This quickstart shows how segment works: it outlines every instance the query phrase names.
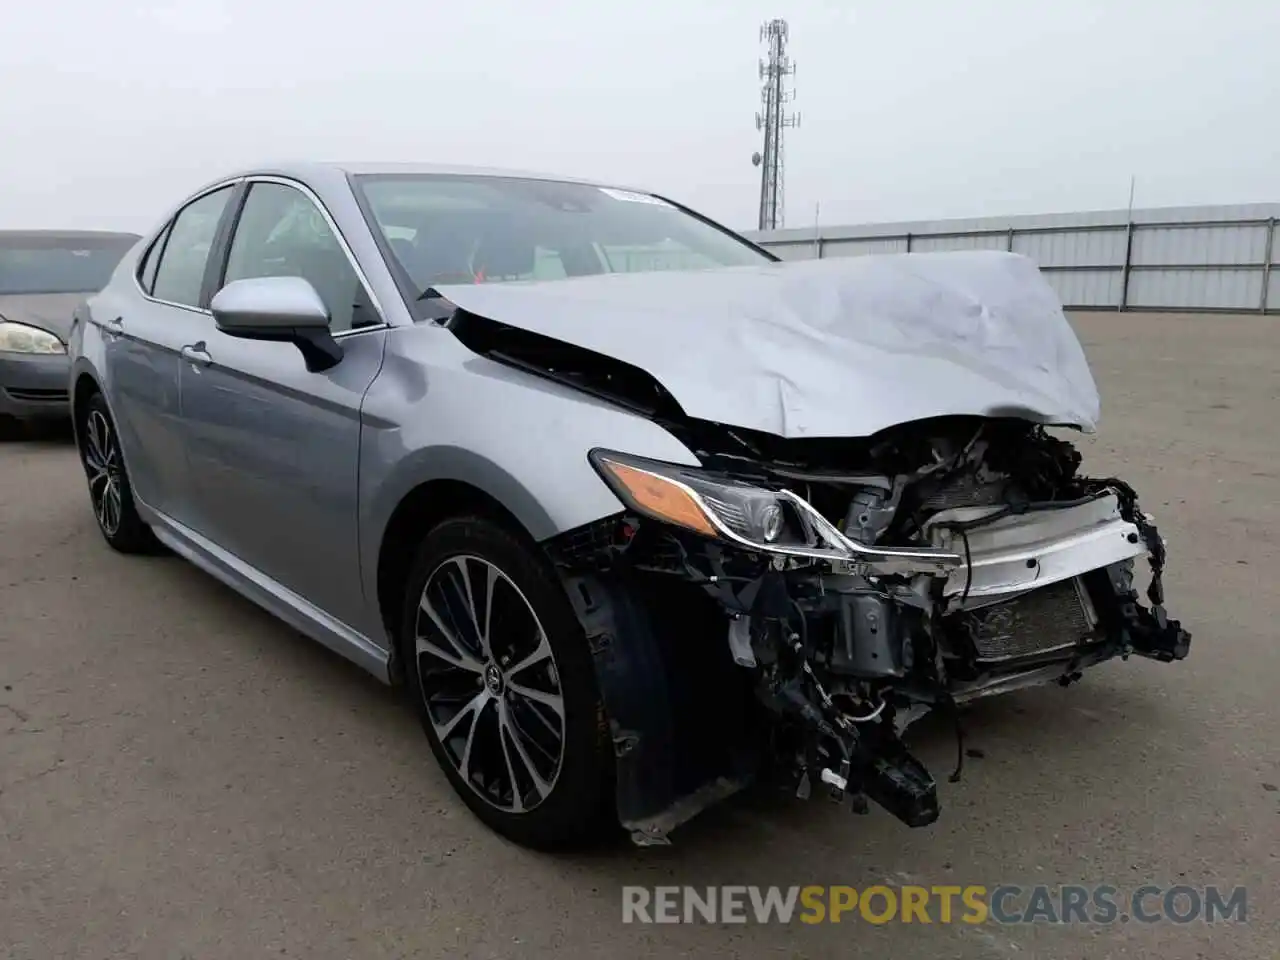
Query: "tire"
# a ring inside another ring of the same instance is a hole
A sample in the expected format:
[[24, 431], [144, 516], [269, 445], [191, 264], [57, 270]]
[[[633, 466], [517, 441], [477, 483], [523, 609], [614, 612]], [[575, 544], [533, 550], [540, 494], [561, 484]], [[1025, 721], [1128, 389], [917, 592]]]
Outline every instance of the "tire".
[[100, 532], [111, 547], [124, 554], [153, 554], [161, 551], [161, 546], [149, 527], [142, 521], [137, 512], [116, 429], [102, 393], [95, 392], [87, 400], [78, 420], [76, 435], [82, 464], [88, 481], [91, 504]]
[[[617, 825], [612, 789], [614, 764], [608, 728], [586, 639], [555, 572], [534, 546], [488, 518], [471, 516], [445, 520], [429, 531], [420, 546], [409, 577], [400, 637], [406, 685], [432, 750], [455, 790], [476, 816], [496, 832], [521, 845], [546, 851], [593, 843]], [[469, 585], [474, 622], [464, 614]], [[559, 765], [552, 763], [559, 728]], [[481, 635], [493, 627], [487, 647]], [[562, 716], [555, 714], [557, 696]]]

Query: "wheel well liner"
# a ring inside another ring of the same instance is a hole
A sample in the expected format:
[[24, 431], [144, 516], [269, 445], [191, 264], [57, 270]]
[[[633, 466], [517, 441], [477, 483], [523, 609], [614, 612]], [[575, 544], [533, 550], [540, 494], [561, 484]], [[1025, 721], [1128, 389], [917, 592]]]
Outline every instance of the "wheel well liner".
[[734, 665], [724, 638], [727, 627], [723, 611], [698, 587], [620, 573], [581, 571], [569, 575], [566, 589], [591, 651], [616, 758], [615, 798], [619, 823], [642, 842], [662, 837], [707, 806], [746, 785], [755, 775], [768, 734], [755, 723], [750, 674]]
[[92, 394], [101, 391], [95, 379], [90, 374], [81, 372], [76, 379], [72, 397], [72, 410], [73, 424], [79, 423], [79, 416], [84, 404]]

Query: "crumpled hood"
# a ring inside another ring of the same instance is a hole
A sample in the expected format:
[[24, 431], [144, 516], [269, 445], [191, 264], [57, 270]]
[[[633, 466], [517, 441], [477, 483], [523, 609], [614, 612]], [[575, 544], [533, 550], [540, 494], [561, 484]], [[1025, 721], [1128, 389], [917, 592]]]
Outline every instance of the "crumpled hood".
[[561, 340], [639, 367], [659, 381], [691, 417], [787, 437], [864, 437], [896, 424], [943, 415], [1017, 416], [1040, 423], [1075, 426], [1092, 433], [1099, 417], [1099, 396], [1083, 351], [1055, 293], [1032, 261], [1020, 255], [990, 251], [885, 255], [786, 262], [741, 268], [605, 275], [556, 281], [437, 286], [436, 291], [458, 307], [489, 320]]
[[76, 308], [89, 295], [84, 293], [54, 294], [20, 294], [0, 295], [0, 318], [13, 322], [34, 326], [54, 334], [65, 343], [70, 334], [73, 313]]

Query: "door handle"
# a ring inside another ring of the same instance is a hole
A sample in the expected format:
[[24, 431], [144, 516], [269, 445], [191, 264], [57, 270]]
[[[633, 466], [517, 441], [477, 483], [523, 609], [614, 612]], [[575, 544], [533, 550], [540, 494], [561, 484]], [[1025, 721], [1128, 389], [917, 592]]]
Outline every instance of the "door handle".
[[205, 344], [201, 342], [196, 344], [183, 346], [180, 351], [183, 358], [189, 362], [201, 366], [209, 366], [212, 362], [212, 358], [205, 348]]
[[104, 329], [110, 334], [117, 335], [123, 333], [123, 321], [122, 317], [117, 317], [104, 323]]

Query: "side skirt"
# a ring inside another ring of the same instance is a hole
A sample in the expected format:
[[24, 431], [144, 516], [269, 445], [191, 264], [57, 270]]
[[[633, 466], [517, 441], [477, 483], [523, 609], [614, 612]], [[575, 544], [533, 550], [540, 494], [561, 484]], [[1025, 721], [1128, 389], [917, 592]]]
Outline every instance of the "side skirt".
[[199, 534], [156, 510], [139, 503], [138, 508], [158, 539], [177, 554], [302, 633], [370, 673], [386, 684], [391, 682], [389, 652], [370, 639], [344, 623], [332, 617], [299, 595]]

